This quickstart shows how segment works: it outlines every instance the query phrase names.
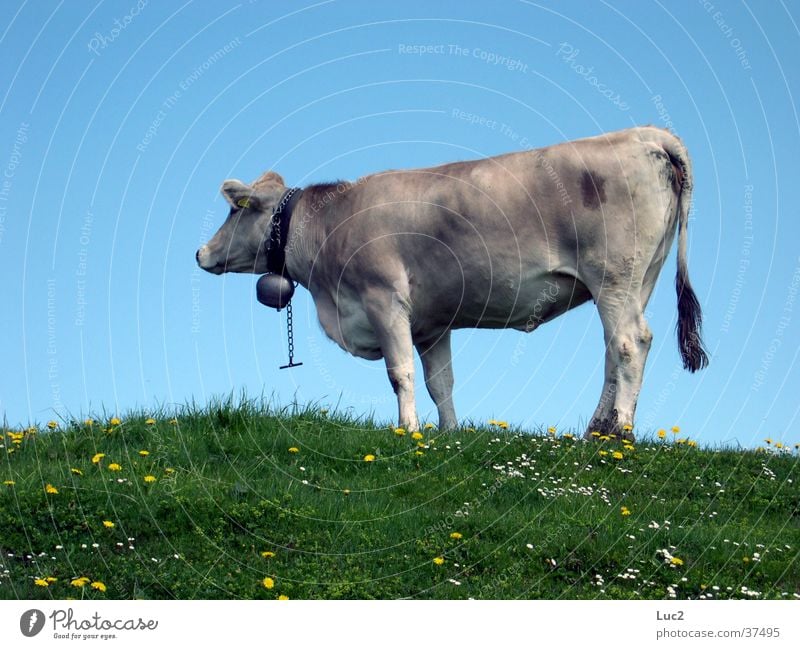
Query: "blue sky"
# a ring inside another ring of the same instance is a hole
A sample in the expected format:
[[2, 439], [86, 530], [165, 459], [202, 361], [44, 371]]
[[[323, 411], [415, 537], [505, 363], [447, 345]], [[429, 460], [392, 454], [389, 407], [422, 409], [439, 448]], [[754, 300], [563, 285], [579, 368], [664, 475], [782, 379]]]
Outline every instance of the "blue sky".
[[[294, 301], [298, 370], [278, 371], [286, 359], [285, 318], [255, 302], [255, 276], [212, 276], [197, 270], [193, 253], [221, 224], [227, 211], [217, 189], [224, 178], [252, 180], [271, 167], [294, 185], [497, 154], [647, 123], [670, 126], [684, 139], [693, 158], [696, 188], [689, 236], [691, 277], [703, 306], [711, 366], [694, 376], [681, 370], [675, 338], [674, 251], [665, 267], [647, 311], [655, 337], [637, 413], [640, 430], [676, 425], [706, 445], [722, 442], [753, 446], [765, 436], [798, 443], [800, 260], [797, 185], [800, 174], [800, 123], [797, 110], [800, 7], [797, 2], [456, 2], [168, 2], [7, 2], [0, 23], [0, 251], [2, 315], [0, 409], [11, 426], [66, 416], [180, 404], [243, 390], [284, 403], [313, 401], [391, 420], [397, 408], [382, 363], [351, 358], [323, 336], [309, 295], [301, 289]], [[455, 400], [460, 418], [501, 418], [522, 426], [583, 426], [595, 408], [602, 383], [602, 328], [590, 303], [527, 335], [511, 331], [459, 331], [454, 334]], [[423, 419], [436, 419], [419, 374], [418, 406]]]

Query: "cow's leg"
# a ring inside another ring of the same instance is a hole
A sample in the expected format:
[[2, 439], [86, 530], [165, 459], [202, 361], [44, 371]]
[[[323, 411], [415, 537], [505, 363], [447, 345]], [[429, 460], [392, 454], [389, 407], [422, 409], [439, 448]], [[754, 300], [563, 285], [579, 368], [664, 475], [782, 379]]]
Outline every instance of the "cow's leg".
[[426, 385], [429, 393], [437, 407], [439, 419], [439, 426], [440, 430], [457, 428], [457, 421], [452, 398], [453, 386], [454, 381], [451, 360], [450, 330], [448, 330], [428, 342], [417, 344], [417, 349], [421, 359], [424, 371]]
[[613, 406], [609, 411], [602, 400], [597, 413], [601, 418], [592, 420], [588, 433], [596, 430], [602, 433], [619, 435], [627, 439], [633, 439], [633, 435], [626, 427], [633, 426], [635, 410], [641, 386], [644, 368], [652, 339], [652, 335], [643, 314], [639, 302], [625, 302], [626, 295], [607, 295], [597, 302], [603, 324], [607, 355], [607, 383], [609, 373], [616, 387], [613, 394]]
[[617, 389], [616, 376], [616, 364], [614, 355], [611, 352], [611, 347], [606, 340], [604, 383], [599, 403], [590, 421], [590, 425], [585, 434], [585, 439], [590, 439], [594, 438], [593, 432], [601, 432], [603, 428], [607, 428], [609, 424], [614, 418], [615, 401], [615, 397]]
[[389, 379], [398, 400], [399, 426], [411, 431], [420, 430], [416, 410], [414, 388], [414, 363], [412, 337], [407, 313], [398, 309], [397, 304], [393, 303], [391, 294], [372, 292], [364, 300], [364, 306], [371, 324], [376, 334], [386, 363]]

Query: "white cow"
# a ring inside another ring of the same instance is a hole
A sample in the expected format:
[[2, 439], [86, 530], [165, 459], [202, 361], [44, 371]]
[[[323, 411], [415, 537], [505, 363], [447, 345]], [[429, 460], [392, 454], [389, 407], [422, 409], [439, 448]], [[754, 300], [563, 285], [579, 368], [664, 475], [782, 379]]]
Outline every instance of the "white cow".
[[278, 174], [269, 171], [251, 185], [227, 179], [220, 189], [231, 205], [231, 214], [213, 238], [196, 252], [199, 265], [209, 272], [279, 273], [311, 291], [324, 332], [347, 352], [368, 359], [384, 358], [399, 405], [399, 426], [418, 430], [414, 391], [414, 346], [421, 357], [427, 388], [438, 409], [440, 428], [456, 427], [449, 332], [458, 328], [513, 328], [526, 332], [585, 302], [594, 300], [603, 324], [605, 343], [605, 380], [601, 398], [587, 430], [633, 438], [630, 432], [652, 335], [643, 313], [677, 230], [678, 342], [685, 369], [695, 372], [709, 362], [700, 338], [701, 309], [689, 282], [686, 255], [688, 214], [693, 183], [689, 156], [681, 141], [670, 132], [654, 127], [638, 127], [544, 148], [428, 168], [377, 173], [351, 183], [320, 184], [290, 191]]

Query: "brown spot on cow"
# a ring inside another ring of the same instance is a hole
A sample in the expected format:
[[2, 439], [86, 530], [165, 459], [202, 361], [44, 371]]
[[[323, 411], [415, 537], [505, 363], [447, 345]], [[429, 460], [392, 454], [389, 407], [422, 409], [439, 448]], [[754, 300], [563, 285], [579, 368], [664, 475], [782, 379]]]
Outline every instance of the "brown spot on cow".
[[599, 209], [601, 204], [605, 203], [607, 199], [604, 187], [606, 181], [605, 178], [595, 172], [585, 170], [582, 175], [581, 180], [581, 187], [582, 199], [584, 207], [591, 209]]

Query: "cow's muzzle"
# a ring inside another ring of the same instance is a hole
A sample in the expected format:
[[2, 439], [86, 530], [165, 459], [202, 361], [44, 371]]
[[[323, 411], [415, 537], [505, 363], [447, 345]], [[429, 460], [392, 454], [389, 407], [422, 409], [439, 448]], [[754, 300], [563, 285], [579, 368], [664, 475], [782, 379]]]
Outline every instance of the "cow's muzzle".
[[196, 260], [201, 269], [214, 274], [222, 274], [224, 271], [224, 264], [220, 264], [219, 262], [212, 262], [211, 256], [207, 245], [203, 245], [196, 251]]

